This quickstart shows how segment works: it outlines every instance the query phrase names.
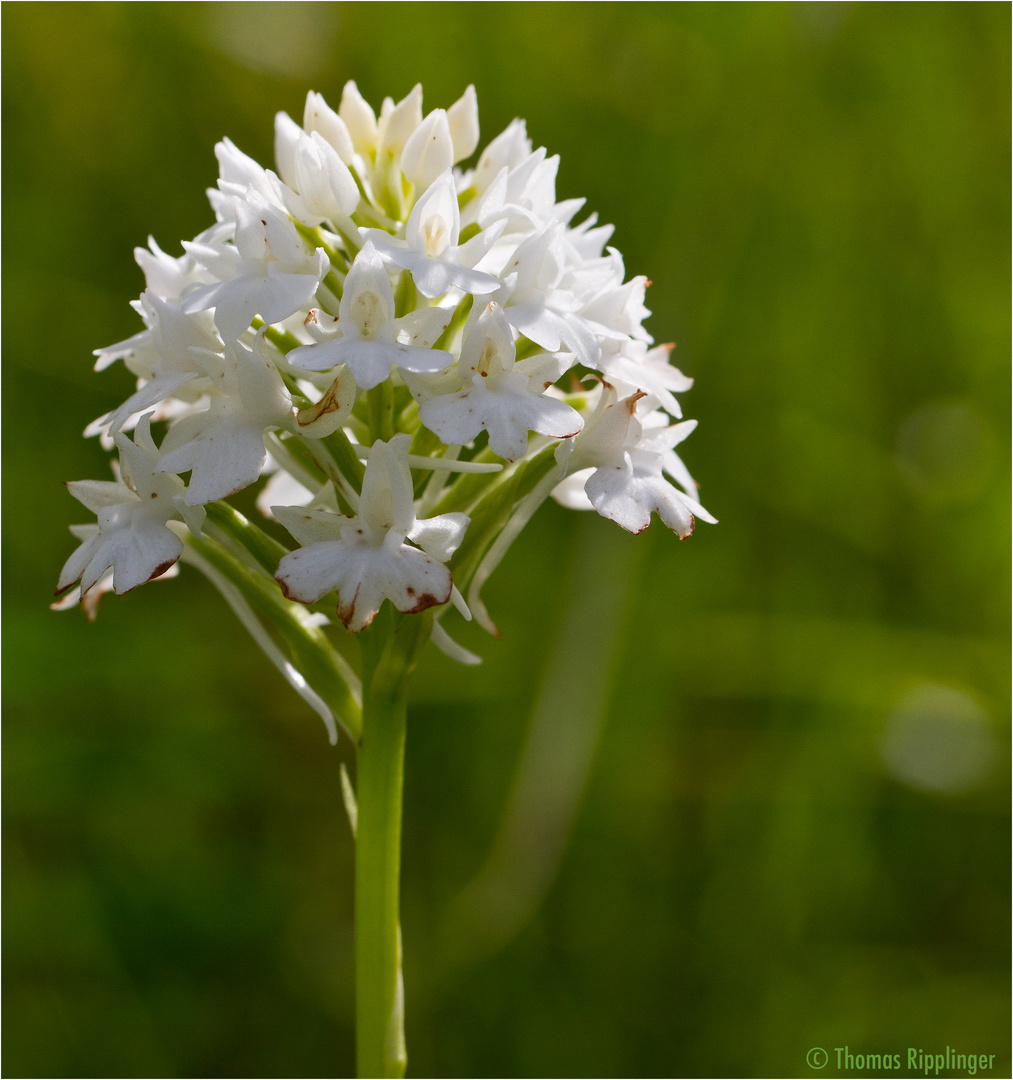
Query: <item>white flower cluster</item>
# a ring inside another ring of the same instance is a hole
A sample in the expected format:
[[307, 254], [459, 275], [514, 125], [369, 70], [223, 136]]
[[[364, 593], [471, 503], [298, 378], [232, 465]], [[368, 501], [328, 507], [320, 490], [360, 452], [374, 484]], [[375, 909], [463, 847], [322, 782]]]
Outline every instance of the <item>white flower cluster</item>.
[[[209, 196], [217, 220], [173, 259], [153, 242], [136, 252], [147, 286], [134, 305], [146, 329], [97, 353], [99, 371], [120, 358], [139, 381], [135, 394], [88, 429], [120, 452], [115, 482], [74, 482], [70, 492], [98, 516], [97, 525], [75, 527], [82, 543], [65, 564], [57, 587], [91, 603], [104, 588], [123, 593], [171, 568], [188, 547], [218, 544], [243, 565], [274, 576], [285, 597], [311, 606], [334, 591], [339, 619], [354, 633], [368, 625], [386, 598], [402, 613], [436, 608], [435, 643], [460, 659], [473, 659], [438, 627], [443, 604], [492, 626], [478, 596], [482, 583], [541, 501], [551, 493], [565, 506], [595, 510], [633, 533], [646, 529], [653, 513], [682, 538], [692, 532], [695, 516], [711, 521], [675, 448], [692, 430], [674, 395], [692, 385], [644, 329], [646, 278], [625, 279], [623, 259], [593, 215], [574, 225], [584, 200], [555, 200], [558, 159], [533, 146], [518, 119], [487, 146], [472, 169], [459, 167], [479, 146], [478, 111], [473, 86], [452, 107], [423, 114], [420, 86], [396, 104], [387, 98], [378, 117], [350, 81], [336, 113], [317, 93], [308, 94], [302, 127], [282, 112], [275, 122], [276, 172], [263, 168], [226, 139], [216, 147], [221, 177]], [[289, 532], [298, 546], [288, 551], [237, 514], [212, 513], [212, 507], [267, 475], [257, 504]]]

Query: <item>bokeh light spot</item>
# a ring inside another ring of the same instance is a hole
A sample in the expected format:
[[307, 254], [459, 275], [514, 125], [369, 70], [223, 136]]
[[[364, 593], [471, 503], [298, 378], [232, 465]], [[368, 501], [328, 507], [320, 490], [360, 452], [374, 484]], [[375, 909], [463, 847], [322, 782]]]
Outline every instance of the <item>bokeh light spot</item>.
[[990, 774], [996, 753], [996, 740], [984, 711], [969, 695], [952, 687], [924, 683], [905, 696], [890, 715], [882, 746], [883, 759], [889, 773], [904, 784], [918, 789], [950, 795], [965, 794], [980, 787]]

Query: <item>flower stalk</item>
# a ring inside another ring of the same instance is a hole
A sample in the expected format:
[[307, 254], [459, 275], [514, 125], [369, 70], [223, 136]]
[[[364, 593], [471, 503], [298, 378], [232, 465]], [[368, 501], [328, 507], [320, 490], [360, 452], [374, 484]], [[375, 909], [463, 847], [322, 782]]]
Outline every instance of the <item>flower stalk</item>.
[[359, 1077], [404, 1077], [407, 1061], [404, 1031], [404, 998], [399, 917], [399, 890], [403, 779], [407, 707], [406, 682], [427, 637], [427, 619], [403, 618], [396, 624], [389, 606], [361, 636], [363, 664], [363, 726], [358, 748], [357, 818], [355, 864], [355, 936], [357, 1065]]

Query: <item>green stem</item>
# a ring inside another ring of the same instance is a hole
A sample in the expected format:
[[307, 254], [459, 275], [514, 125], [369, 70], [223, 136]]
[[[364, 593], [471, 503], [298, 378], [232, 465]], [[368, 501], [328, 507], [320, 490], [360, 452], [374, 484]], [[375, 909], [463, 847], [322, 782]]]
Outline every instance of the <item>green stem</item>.
[[393, 388], [390, 378], [367, 392], [371, 438], [389, 441], [394, 435], [393, 417]]
[[363, 728], [358, 750], [357, 817], [355, 868], [355, 940], [357, 1064], [359, 1077], [404, 1077], [407, 1059], [403, 1031], [403, 992], [399, 914], [399, 884], [403, 773], [406, 724], [406, 683], [429, 621], [411, 615], [396, 624], [389, 604], [385, 604], [371, 626], [361, 634], [363, 665]]

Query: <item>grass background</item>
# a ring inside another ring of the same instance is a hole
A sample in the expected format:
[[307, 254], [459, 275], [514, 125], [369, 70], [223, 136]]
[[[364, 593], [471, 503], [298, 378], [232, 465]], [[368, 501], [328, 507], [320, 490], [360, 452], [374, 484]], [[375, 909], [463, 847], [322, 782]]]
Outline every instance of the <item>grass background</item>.
[[561, 155], [559, 197], [581, 196], [610, 223], [630, 274], [647, 273], [654, 338], [677, 341], [676, 363], [698, 381], [684, 407], [701, 425], [685, 448], [706, 504], [722, 521], [681, 544], [658, 524], [636, 539], [602, 520], [544, 507], [485, 591], [503, 639], [460, 631], [486, 663], [464, 672], [432, 651], [415, 680], [408, 741], [403, 893], [409, 1073], [421, 1076], [800, 1076], [810, 1046], [860, 1053], [921, 1050], [995, 1053], [994, 1074], [1008, 1075], [1009, 178], [1009, 6], [997, 4], [22, 4], [3, 6], [5, 707], [4, 1073], [22, 1076], [334, 1076], [352, 1072], [351, 847], [337, 776], [350, 747], [328, 748], [320, 723], [261, 658], [215, 593], [193, 574], [104, 602], [97, 623], [46, 608], [81, 512], [60, 481], [107, 475], [106, 454], [78, 433], [131, 390], [122, 367], [94, 376], [89, 353], [140, 328], [127, 303], [143, 285], [129, 252], [151, 232], [169, 252], [212, 220], [202, 190], [216, 181], [213, 142], [225, 135], [266, 163], [276, 109], [298, 116], [310, 87], [336, 102], [350, 77], [374, 104], [422, 81], [430, 109], [477, 85], [484, 142], [519, 114], [536, 142]]

